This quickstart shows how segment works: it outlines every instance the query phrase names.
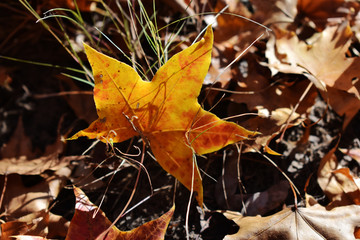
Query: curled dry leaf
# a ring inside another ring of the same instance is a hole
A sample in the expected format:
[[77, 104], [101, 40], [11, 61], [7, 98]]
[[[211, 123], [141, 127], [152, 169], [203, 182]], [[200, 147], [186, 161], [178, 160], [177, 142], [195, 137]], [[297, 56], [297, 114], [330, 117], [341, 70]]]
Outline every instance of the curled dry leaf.
[[47, 227], [49, 218], [49, 213], [44, 210], [38, 212], [29, 214], [20, 218], [16, 221], [12, 221], [1, 224], [1, 240], [9, 239], [15, 235], [33, 235], [45, 237], [47, 235], [48, 231]]
[[223, 240], [245, 240], [249, 239], [258, 240], [291, 239], [305, 239], [320, 240], [327, 239], [350, 240], [355, 240], [354, 232], [360, 224], [360, 206], [354, 205], [339, 207], [329, 210], [322, 206], [317, 204], [307, 208], [301, 208], [293, 209], [287, 208], [273, 215], [265, 217], [258, 216], [252, 217], [243, 217], [240, 213], [232, 212], [225, 212], [224, 215], [229, 219], [234, 221], [240, 228], [236, 234], [226, 236]]
[[349, 169], [350, 168], [341, 168], [338, 163], [335, 153], [337, 146], [336, 146], [328, 152], [323, 158], [320, 163], [318, 171], [318, 182], [325, 194], [331, 201], [327, 208], [330, 209], [339, 206], [343, 206], [347, 205], [354, 204], [360, 205], [360, 190], [356, 182]]
[[344, 149], [346, 148], [339, 148], [340, 151], [345, 154], [351, 157], [357, 161], [360, 162], [360, 148]]
[[[12, 174], [5, 176], [0, 176], [0, 185], [4, 190], [3, 201], [1, 207], [1, 211], [14, 218], [23, 216], [27, 214], [43, 210], [48, 208], [50, 204], [58, 195], [63, 186], [66, 184], [67, 177], [71, 174], [71, 169], [64, 168], [59, 170], [52, 176], [43, 179], [35, 184], [31, 186], [25, 186], [23, 180], [21, 176], [17, 174]], [[6, 178], [6, 184], [4, 187], [5, 179]]]
[[41, 210], [41, 211], [29, 214], [18, 219], [1, 224], [1, 240], [5, 240], [14, 238], [19, 239], [35, 239], [46, 239], [45, 237], [53, 238], [58, 237], [65, 237], [66, 235], [69, 222], [67, 220], [60, 216], [53, 214], [46, 210]]
[[114, 226], [112, 224], [101, 210], [91, 202], [81, 189], [75, 187], [74, 191], [76, 199], [75, 213], [73, 218], [72, 218], [66, 240], [80, 240], [97, 239], [98, 236], [103, 233], [111, 227], [107, 234], [101, 239], [106, 240], [118, 239], [117, 240], [135, 239], [152, 240], [159, 240], [164, 239], [165, 232], [173, 214], [175, 208], [174, 206], [166, 213], [159, 218], [146, 223], [130, 231], [125, 232], [121, 231]]
[[193, 189], [197, 194], [198, 203], [202, 206], [203, 198], [203, 191], [202, 182], [193, 153], [204, 154], [218, 150], [229, 144], [243, 140], [255, 134], [234, 123], [223, 121], [213, 114], [202, 109], [197, 100], [202, 84], [210, 64], [213, 39], [212, 28], [208, 27], [204, 39], [175, 55], [163, 66], [159, 69], [151, 82], [144, 82], [133, 68], [112, 58], [108, 57], [85, 45], [87, 55], [92, 67], [95, 81], [94, 98], [99, 118], [86, 129], [79, 132], [69, 139], [75, 139], [82, 136], [90, 138], [97, 138], [104, 142], [121, 142], [138, 135], [142, 136], [144, 141], [149, 142], [152, 151], [160, 165], [189, 189]]

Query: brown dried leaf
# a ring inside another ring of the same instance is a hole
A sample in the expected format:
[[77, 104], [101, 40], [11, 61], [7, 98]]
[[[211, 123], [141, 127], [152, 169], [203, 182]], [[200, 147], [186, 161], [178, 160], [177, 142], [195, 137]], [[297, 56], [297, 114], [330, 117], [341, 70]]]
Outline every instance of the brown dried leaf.
[[[256, 143], [262, 146], [266, 146], [270, 140], [277, 136], [281, 132], [287, 128], [301, 123], [308, 112], [313, 105], [317, 94], [316, 90], [313, 86], [310, 90], [295, 112], [292, 111], [298, 102], [308, 86], [309, 82], [304, 80], [300, 81], [288, 81], [284, 79], [275, 84], [272, 80], [269, 71], [259, 64], [252, 55], [247, 55], [245, 58], [248, 63], [248, 77], [239, 79], [237, 90], [239, 92], [230, 96], [229, 99], [237, 104], [230, 105], [228, 112], [230, 116], [239, 114], [238, 110], [239, 108], [238, 103], [242, 103], [246, 104], [248, 111], [257, 111], [259, 116], [240, 123], [245, 127], [252, 129], [256, 129], [263, 134], [256, 138]], [[285, 125], [289, 117], [290, 118], [289, 125]]]
[[[253, 193], [246, 193], [238, 191], [241, 187], [238, 178], [239, 174], [238, 157], [236, 154], [229, 154], [227, 157], [223, 167], [223, 176], [219, 177], [215, 187], [215, 194], [214, 194], [216, 202], [220, 209], [225, 209], [238, 211], [242, 210], [242, 213], [246, 212], [247, 216], [254, 216], [258, 214], [264, 214], [280, 206], [284, 203], [289, 191], [289, 185], [288, 181], [284, 180], [277, 183], [265, 190], [265, 191]], [[244, 207], [242, 206], [241, 202], [244, 202]]]
[[47, 170], [51, 170], [56, 171], [69, 165], [70, 161], [85, 159], [85, 156], [67, 156], [59, 157], [60, 153], [63, 151], [64, 145], [59, 136], [55, 143], [47, 146], [44, 152], [43, 152], [38, 149], [33, 149], [31, 140], [25, 133], [21, 117], [18, 121], [17, 128], [10, 139], [0, 150], [0, 175], [16, 173], [22, 175], [37, 175], [42, 173]]
[[345, 154], [351, 157], [357, 161], [360, 162], [360, 148], [344, 149], [346, 148], [339, 148], [340, 151]]
[[38, 212], [29, 214], [16, 220], [17, 221], [12, 221], [1, 224], [1, 240], [11, 239], [11, 236], [18, 235], [25, 235], [23, 234], [31, 235], [35, 235], [44, 237], [47, 235], [48, 231], [47, 227], [49, 218], [49, 213], [45, 210], [43, 210]]
[[321, 30], [325, 28], [326, 24], [331, 21], [337, 21], [342, 20], [351, 16], [356, 16], [359, 9], [359, 3], [355, 1], [337, 0], [332, 0], [330, 5], [328, 0], [319, 0], [315, 1], [309, 0], [298, 0], [297, 5], [298, 15], [302, 17], [302, 18], [306, 17], [310, 19], [310, 20], [314, 22], [318, 30]]
[[39, 149], [33, 149], [32, 142], [30, 138], [25, 134], [25, 131], [22, 118], [19, 118], [16, 129], [7, 143], [0, 148], [0, 154], [1, 158], [18, 158], [25, 155], [27, 159], [33, 159], [38, 157], [62, 152], [63, 150], [64, 144], [59, 137], [54, 144], [47, 146], [44, 152]]
[[55, 171], [64, 167], [68, 165], [71, 161], [84, 159], [84, 156], [69, 156], [58, 158], [57, 153], [29, 160], [26, 156], [22, 156], [18, 158], [7, 158], [0, 160], [0, 175], [16, 173], [22, 175], [37, 175], [42, 173], [47, 170], [51, 170]]
[[347, 128], [345, 127], [350, 123], [353, 118], [358, 112], [360, 109], [360, 102], [358, 97], [353, 94], [349, 94], [348, 92], [331, 87], [327, 87], [327, 93], [322, 92], [322, 95], [326, 100], [328, 97], [329, 103], [332, 108], [337, 114], [341, 116], [345, 116], [344, 119], [343, 128]]
[[341, 168], [338, 163], [335, 153], [337, 146], [336, 146], [328, 152], [323, 158], [320, 163], [318, 171], [318, 182], [327, 197], [330, 199], [331, 203], [326, 208], [331, 209], [338, 206], [342, 206], [354, 204], [360, 205], [360, 190], [348, 168]]
[[251, 27], [249, 21], [234, 15], [235, 14], [242, 16], [246, 18], [251, 18], [251, 14], [244, 4], [240, 1], [220, 0], [216, 2], [215, 12], [220, 12], [227, 4], [228, 6], [227, 12], [233, 15], [227, 14], [222, 14], [218, 16], [217, 21], [217, 31], [214, 32], [214, 37], [215, 43], [220, 43], [222, 42], [226, 44], [226, 47], [229, 47], [230, 45], [238, 43], [239, 41], [240, 34], [244, 32], [245, 28]]
[[[220, 12], [227, 4], [228, 8], [224, 13], [218, 16], [216, 30], [214, 33], [214, 49], [210, 68], [206, 83], [212, 83], [215, 81], [220, 82], [222, 87], [226, 86], [231, 79], [237, 79], [239, 76], [239, 69], [236, 62], [228, 69], [230, 63], [240, 55], [244, 53], [245, 49], [259, 37], [265, 31], [264, 28], [250, 21], [252, 17], [252, 13], [247, 8], [241, 1], [222, 0], [216, 2], [215, 12]], [[255, 49], [254, 45], [251, 49]]]
[[266, 55], [269, 60], [269, 66], [273, 74], [279, 71], [287, 73], [303, 74], [311, 79], [318, 88], [325, 91], [325, 85], [339, 89], [359, 96], [358, 88], [352, 82], [353, 78], [358, 77], [358, 70], [360, 66], [360, 58], [347, 58], [346, 53], [351, 43], [351, 38], [353, 34], [346, 22], [340, 25], [327, 27], [324, 31], [313, 37], [313, 44], [308, 44], [304, 41], [299, 40], [295, 33], [279, 29], [275, 29], [275, 37], [268, 41]]
[[283, 22], [288, 23], [289, 21], [293, 21], [297, 12], [296, 5], [296, 1], [290, 0], [271, 0], [267, 1], [257, 0], [251, 0], [252, 4], [255, 10], [252, 19], [267, 26], [273, 23], [280, 24]]
[[[7, 180], [4, 193], [2, 205], [0, 210], [13, 218], [17, 218], [25, 215], [31, 213], [40, 211], [48, 208], [51, 201], [55, 199], [66, 182], [67, 177], [71, 174], [71, 169], [63, 168], [55, 173], [55, 175], [46, 178], [42, 180], [36, 184], [30, 187], [25, 186], [23, 181], [20, 175], [16, 174], [11, 174], [6, 176]], [[5, 177], [1, 175], [0, 180], [0, 186], [4, 189], [4, 181]]]
[[224, 240], [243, 240], [252, 239], [256, 240], [291, 239], [310, 239], [315, 240], [332, 239], [351, 240], [355, 239], [354, 233], [358, 226], [360, 226], [360, 206], [354, 205], [339, 207], [333, 209], [329, 211], [322, 206], [318, 204], [307, 208], [303, 208], [291, 209], [287, 208], [273, 215], [266, 217], [257, 216], [255, 217], [245, 217], [238, 213], [234, 212], [225, 212], [224, 215], [229, 219], [234, 221], [240, 228], [236, 234], [225, 236]]
[[358, 79], [359, 75], [358, 69], [360, 68], [360, 58], [356, 57], [348, 58], [346, 54], [350, 45], [353, 34], [347, 22], [334, 26], [328, 26], [323, 32], [316, 34], [310, 39], [307, 40], [308, 44], [298, 38], [294, 32], [287, 31], [279, 29], [275, 29], [275, 36], [271, 37], [267, 44], [266, 55], [269, 61], [269, 66], [273, 75], [278, 72], [302, 74], [310, 80], [320, 89], [324, 91], [322, 94], [325, 99], [329, 99], [330, 106], [340, 115], [345, 115], [344, 126], [345, 128], [360, 108], [359, 96], [359, 83], [353, 79]]
[[47, 239], [43, 237], [46, 237], [52, 238], [57, 237], [65, 237], [69, 223], [67, 220], [60, 216], [53, 214], [46, 210], [41, 210], [41, 211], [29, 214], [18, 219], [1, 224], [1, 240], [15, 239], [35, 239]]
[[[68, 94], [64, 96], [64, 98], [72, 109], [78, 118], [86, 121], [90, 123], [95, 120], [96, 120], [97, 117], [96, 110], [93, 99], [93, 95], [92, 91], [84, 91], [79, 87], [76, 84], [73, 80], [68, 77], [66, 77], [62, 75], [61, 74], [58, 78], [64, 83], [66, 87], [63, 88], [63, 91], [66, 91], [66, 89], [72, 89], [73, 92], [77, 92], [79, 94]], [[81, 46], [82, 48], [82, 44], [81, 42]]]

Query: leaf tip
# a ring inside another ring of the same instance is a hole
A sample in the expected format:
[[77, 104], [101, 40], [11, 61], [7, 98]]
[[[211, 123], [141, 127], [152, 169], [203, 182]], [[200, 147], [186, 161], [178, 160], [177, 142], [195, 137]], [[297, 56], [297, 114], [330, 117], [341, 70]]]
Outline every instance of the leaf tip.
[[273, 150], [269, 147], [267, 145], [263, 147], [265, 148], [264, 149], [266, 153], [277, 156], [279, 156], [283, 155]]
[[212, 25], [209, 25], [207, 28], [203, 38], [204, 38], [205, 42], [211, 42], [212, 45], [213, 39], [213, 34]]

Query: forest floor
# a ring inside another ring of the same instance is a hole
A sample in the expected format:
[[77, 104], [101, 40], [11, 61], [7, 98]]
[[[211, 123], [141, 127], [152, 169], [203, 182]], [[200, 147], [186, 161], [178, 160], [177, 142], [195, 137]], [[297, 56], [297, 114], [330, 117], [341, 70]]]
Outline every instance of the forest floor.
[[[197, 163], [201, 173], [204, 190], [204, 210], [200, 208], [189, 190], [163, 169], [152, 157], [150, 148], [145, 151], [144, 167], [127, 212], [115, 225], [122, 231], [128, 231], [162, 215], [175, 203], [175, 212], [166, 231], [165, 239], [223, 239], [226, 235], [238, 233], [238, 222], [227, 219], [223, 213], [228, 210], [239, 212], [247, 216], [271, 216], [288, 207], [305, 207], [308, 202], [306, 195], [311, 196], [324, 207], [338, 201], [338, 207], [360, 204], [360, 189], [345, 202], [334, 197], [345, 193], [335, 193], [319, 184], [319, 165], [328, 153], [334, 148], [338, 168], [349, 168], [353, 182], [357, 182], [359, 171], [358, 150], [360, 146], [360, 104], [358, 91], [360, 38], [359, 2], [337, 1], [330, 9], [326, 0], [312, 5], [306, 1], [271, 1], [262, 5], [259, 1], [192, 1], [188, 7], [184, 7], [190, 1], [180, 0], [175, 1], [157, 0], [155, 4], [156, 16], [159, 32], [158, 41], [163, 44], [169, 40], [170, 33], [176, 33], [168, 58], [189, 46], [207, 25], [213, 23], [214, 45], [210, 70], [205, 79], [199, 99], [205, 109], [222, 118], [245, 114], [230, 120], [250, 130], [262, 132], [261, 137], [228, 146], [213, 153], [197, 156]], [[93, 87], [74, 78], [87, 79], [88, 73], [74, 72], [70, 68], [81, 69], [89, 66], [81, 42], [106, 49], [105, 53], [131, 64], [110, 42], [103, 38], [95, 26], [110, 38], [117, 46], [143, 66], [149, 61], [155, 73], [157, 56], [144, 36], [138, 39], [135, 33], [140, 34], [143, 29], [137, 18], [133, 26], [131, 20], [145, 9], [149, 17], [153, 15], [153, 1], [145, 1], [142, 9], [136, 1], [130, 14], [127, 1], [104, 1], [107, 5], [97, 4], [97, 8], [89, 1], [77, 1], [82, 18], [77, 25], [63, 17], [53, 17], [43, 20], [51, 30], [52, 34], [18, 1], [5, 0], [0, 3], [0, 175], [2, 224], [13, 221], [22, 221], [23, 216], [49, 209], [54, 218], [46, 231], [27, 227], [26, 231], [11, 232], [15, 235], [32, 234], [49, 238], [64, 239], [75, 210], [74, 186], [81, 188], [93, 203], [102, 209], [111, 222], [119, 216], [133, 192], [138, 171], [134, 165], [142, 156], [135, 156], [142, 147], [141, 137], [136, 137], [113, 145], [123, 153], [132, 154], [133, 161], [126, 162], [119, 168], [122, 158], [113, 154], [111, 145], [84, 138], [70, 141], [63, 140], [90, 125], [97, 117], [93, 96]], [[29, 1], [29, 5], [42, 17], [51, 15], [45, 11], [58, 7], [75, 9], [71, 1]], [[240, 17], [223, 14], [214, 21], [215, 13], [222, 11], [243, 16], [266, 26], [261, 26]], [[51, 13], [75, 18], [73, 14], [62, 9], [58, 9]], [[299, 191], [296, 199], [293, 189], [283, 174], [289, 177]], [[54, 35], [72, 52], [73, 56], [57, 41]], [[187, 16], [177, 24], [166, 25]], [[149, 71], [144, 74], [151, 79], [152, 75]], [[268, 147], [280, 155], [272, 154]], [[354, 149], [353, 155], [345, 154]]]

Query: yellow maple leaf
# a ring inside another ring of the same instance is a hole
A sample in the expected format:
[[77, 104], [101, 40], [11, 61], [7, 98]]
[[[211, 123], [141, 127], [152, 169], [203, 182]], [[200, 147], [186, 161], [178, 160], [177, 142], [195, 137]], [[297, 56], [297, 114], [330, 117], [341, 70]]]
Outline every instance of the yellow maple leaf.
[[99, 139], [104, 142], [109, 142], [110, 137], [113, 142], [121, 142], [135, 136], [140, 135], [149, 142], [152, 151], [159, 164], [190, 190], [193, 185], [193, 189], [197, 194], [197, 201], [202, 207], [203, 195], [202, 181], [195, 161], [193, 157], [194, 153], [201, 154], [209, 153], [220, 149], [227, 145], [243, 140], [257, 133], [249, 131], [234, 123], [221, 120], [215, 115], [202, 109], [197, 100], [202, 84], [210, 65], [213, 40], [213, 34], [210, 26], [202, 40], [175, 55], [159, 69], [151, 82], [143, 81], [133, 68], [112, 58], [98, 52], [85, 44], [86, 53], [92, 68], [95, 80], [94, 98], [99, 118], [86, 129], [79, 132], [69, 139], [75, 139], [82, 136]]

